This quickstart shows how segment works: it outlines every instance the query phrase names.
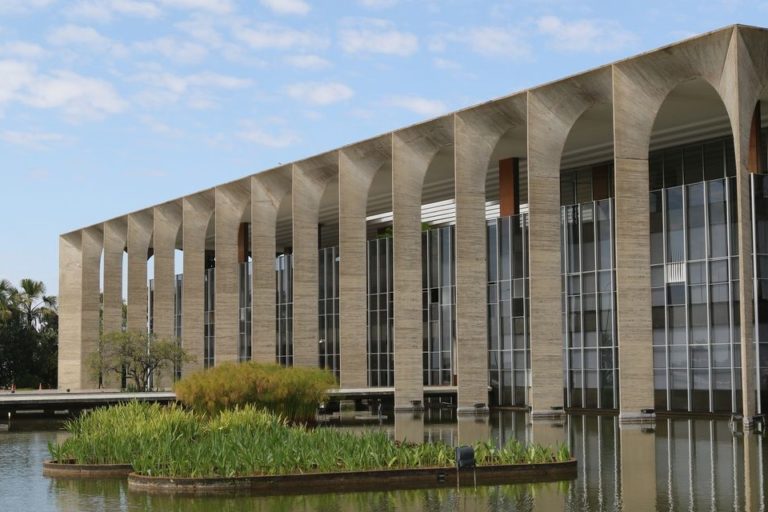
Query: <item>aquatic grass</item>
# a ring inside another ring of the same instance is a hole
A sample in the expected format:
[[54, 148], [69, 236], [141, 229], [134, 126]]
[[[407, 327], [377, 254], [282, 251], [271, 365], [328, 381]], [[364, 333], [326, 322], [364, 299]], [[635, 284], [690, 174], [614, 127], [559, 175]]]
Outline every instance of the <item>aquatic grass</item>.
[[225, 410], [249, 404], [264, 408], [295, 422], [305, 422], [314, 420], [318, 405], [326, 399], [327, 391], [338, 386], [332, 372], [315, 368], [285, 367], [275, 364], [256, 363], [257, 362], [226, 363], [186, 377], [177, 383], [175, 387], [177, 399], [198, 413], [213, 415]]
[[[309, 428], [291, 423], [283, 417], [251, 405], [225, 410], [211, 416], [197, 413], [175, 405], [166, 407], [155, 404], [131, 403], [91, 411], [67, 423], [66, 428], [72, 435], [62, 443], [48, 445], [51, 456], [57, 460], [74, 460], [79, 463], [130, 463], [139, 474], [178, 477], [227, 477], [251, 475], [268, 475], [430, 467], [451, 467], [455, 465], [454, 448], [443, 442], [418, 444], [392, 441], [385, 432], [372, 430], [356, 433], [328, 428]], [[535, 445], [525, 446], [513, 440], [499, 449], [489, 442], [477, 443], [475, 447], [477, 464], [484, 465], [563, 461], [569, 458], [568, 448], [564, 445], [551, 448]]]

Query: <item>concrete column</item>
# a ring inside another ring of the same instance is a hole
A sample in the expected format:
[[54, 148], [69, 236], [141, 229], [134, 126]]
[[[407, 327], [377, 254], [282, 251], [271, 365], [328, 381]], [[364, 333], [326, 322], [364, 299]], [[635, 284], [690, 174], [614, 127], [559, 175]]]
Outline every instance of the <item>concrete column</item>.
[[624, 510], [651, 511], [657, 510], [655, 501], [657, 489], [656, 481], [655, 435], [652, 430], [648, 432], [643, 431], [639, 425], [622, 425], [620, 431], [621, 452], [620, 456], [621, 500]]
[[391, 165], [391, 136], [388, 135], [341, 150], [339, 160], [339, 178], [340, 282], [340, 316], [343, 320], [340, 324], [340, 384], [342, 388], [360, 388], [367, 387], [367, 252], [366, 219], [369, 190], [375, 176], [382, 167]]
[[238, 248], [238, 231], [245, 212], [249, 213], [250, 181], [248, 179], [215, 188], [215, 243], [216, 259], [215, 282], [215, 364], [227, 361], [238, 362], [239, 316], [239, 264], [237, 256]]
[[530, 313], [532, 385], [531, 402], [533, 418], [557, 415], [564, 404], [562, 351], [563, 353], [561, 296], [560, 193], [560, 166], [563, 149], [571, 129], [580, 116], [589, 108], [599, 102], [611, 102], [610, 70], [604, 68], [528, 92], [527, 130], [528, 140], [528, 165]]
[[127, 318], [127, 329], [136, 331], [147, 332], [148, 295], [147, 268], [148, 252], [152, 236], [152, 228], [153, 222], [151, 210], [129, 214], [127, 227], [128, 271]]
[[126, 218], [104, 222], [104, 260], [103, 283], [103, 332], [107, 333], [122, 330], [122, 306], [123, 302], [122, 287], [123, 259], [126, 246], [127, 229]]
[[395, 412], [394, 419], [395, 440], [402, 442], [408, 442], [420, 444], [424, 442], [424, 420], [421, 412], [401, 411], [403, 412]]
[[[127, 224], [125, 218], [104, 222], [104, 258], [103, 281], [103, 309], [102, 330], [104, 334], [121, 330], [123, 321], [122, 314], [123, 297], [122, 290], [123, 259], [125, 251], [127, 232], [126, 234]], [[102, 387], [113, 388], [118, 388], [120, 384], [119, 376], [112, 374], [103, 377]]]
[[338, 173], [338, 153], [334, 152], [294, 165], [292, 172], [293, 253], [293, 312], [293, 366], [317, 367], [319, 362], [318, 357], [318, 224], [320, 202], [327, 183]]
[[96, 387], [97, 381], [88, 366], [88, 356], [98, 350], [99, 328], [99, 271], [103, 240], [101, 228], [92, 227], [76, 232], [61, 236], [59, 246], [60, 275], [59, 310], [60, 315], [58, 384], [60, 389], [92, 389]]
[[169, 203], [154, 208], [154, 232], [153, 236], [154, 258], [154, 291], [153, 326], [154, 334], [160, 338], [170, 339], [174, 337], [175, 291], [175, 255], [176, 241], [182, 221], [182, 211], [179, 203]]
[[459, 415], [457, 421], [458, 441], [458, 445], [473, 445], [479, 442], [486, 442], [491, 440], [491, 432], [488, 415], [487, 414], [479, 415], [468, 415]]
[[415, 401], [423, 402], [423, 355], [421, 233], [421, 203], [424, 178], [431, 162], [440, 149], [453, 143], [453, 116], [448, 116], [426, 124], [396, 132], [392, 138], [393, 209], [394, 253], [393, 257], [394, 279], [394, 340], [395, 410], [409, 410], [414, 408]]
[[488, 408], [477, 409], [474, 404], [488, 404], [487, 251], [485, 207], [486, 193], [485, 189], [486, 177], [491, 157], [502, 135], [516, 126], [525, 126], [525, 96], [521, 95], [478, 110], [462, 112], [455, 115], [454, 134], [456, 221], [456, 305], [458, 400], [457, 409], [459, 414], [466, 413], [487, 412]]
[[[641, 414], [641, 409], [654, 409], [650, 272], [650, 253], [648, 187], [648, 154], [653, 125], [659, 110], [669, 93], [679, 84], [694, 78], [701, 78], [709, 82], [723, 96], [722, 64], [728, 55], [732, 28], [682, 43], [669, 51], [649, 54], [613, 65], [613, 103], [615, 159], [614, 166], [616, 198], [615, 205], [615, 230], [618, 340], [619, 344], [619, 369], [620, 421], [625, 422], [652, 420], [654, 415]], [[751, 332], [751, 322], [746, 331]]]
[[274, 363], [276, 359], [275, 300], [275, 277], [276, 231], [277, 215], [281, 204], [291, 190], [291, 166], [285, 166], [267, 175], [254, 176], [251, 180], [251, 215], [252, 221], [251, 242], [253, 267], [252, 272], [252, 357], [254, 361]]
[[213, 210], [213, 191], [184, 198], [182, 202], [183, 222], [182, 226], [183, 246], [183, 268], [182, 311], [182, 345], [188, 354], [192, 356], [194, 360], [185, 364], [183, 370], [184, 375], [203, 369], [204, 343], [204, 315], [205, 259], [206, 233]]
[[734, 147], [736, 158], [736, 180], [738, 203], [738, 242], [740, 263], [738, 277], [740, 281], [739, 293], [740, 307], [739, 311], [741, 338], [741, 372], [742, 406], [745, 428], [753, 427], [753, 419], [758, 413], [758, 402], [756, 394], [756, 366], [754, 316], [754, 302], [752, 246], [752, 236], [749, 174], [759, 169], [750, 168], [750, 141], [751, 123], [757, 103], [768, 87], [768, 63], [758, 56], [768, 53], [764, 30], [745, 27], [735, 27], [729, 41], [728, 56], [723, 72], [724, 78], [720, 81], [728, 88], [722, 92], [729, 114], [734, 135]]

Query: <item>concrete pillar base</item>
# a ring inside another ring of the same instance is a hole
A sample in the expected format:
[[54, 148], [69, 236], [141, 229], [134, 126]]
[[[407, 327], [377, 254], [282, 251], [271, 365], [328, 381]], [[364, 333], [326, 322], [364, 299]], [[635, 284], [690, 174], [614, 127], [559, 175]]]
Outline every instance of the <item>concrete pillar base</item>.
[[413, 400], [408, 404], [397, 404], [393, 407], [395, 412], [423, 412], [424, 408], [423, 401], [419, 400]]
[[490, 408], [485, 404], [477, 404], [473, 406], [457, 406], [457, 415], [462, 416], [486, 416], [490, 414]]
[[746, 431], [758, 431], [762, 432], [765, 428], [765, 416], [761, 415], [755, 416], [745, 416], [742, 418], [743, 424], [743, 429]]
[[355, 412], [355, 400], [341, 400], [339, 404], [339, 413], [341, 421], [354, 420]]
[[644, 424], [655, 424], [656, 416], [654, 412], [639, 412], [621, 411], [619, 415], [619, 423], [622, 425], [630, 425], [635, 424], [639, 425]]
[[532, 420], [558, 420], [564, 418], [566, 414], [562, 408], [552, 408], [548, 409], [532, 410], [531, 415]]

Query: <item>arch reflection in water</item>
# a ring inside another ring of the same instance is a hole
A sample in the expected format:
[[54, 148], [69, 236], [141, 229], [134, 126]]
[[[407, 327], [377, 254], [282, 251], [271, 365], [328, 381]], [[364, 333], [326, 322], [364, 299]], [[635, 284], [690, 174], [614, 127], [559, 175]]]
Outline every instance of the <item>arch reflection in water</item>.
[[[275, 497], [167, 497], [128, 492], [124, 482], [38, 480], [32, 479], [30, 491], [53, 495], [57, 507], [62, 510], [105, 508], [119, 510], [331, 510], [418, 511], [479, 510], [564, 511], [657, 510], [765, 510], [768, 503], [764, 478], [767, 445], [764, 436], [731, 431], [727, 419], [658, 418], [654, 430], [620, 426], [615, 415], [568, 415], [560, 428], [579, 464], [576, 481], [542, 485], [505, 486], [409, 491], [393, 491], [355, 494]], [[514, 439], [524, 442], [534, 440], [534, 427], [527, 413], [506, 411], [493, 413], [488, 419], [469, 417], [456, 420], [426, 411], [419, 417], [398, 415], [396, 424], [371, 427], [385, 429], [393, 437], [399, 432], [409, 432], [408, 439], [441, 440], [454, 444], [471, 443], [473, 438], [485, 435], [498, 445]], [[51, 431], [38, 441], [41, 461], [47, 440], [56, 438]]]

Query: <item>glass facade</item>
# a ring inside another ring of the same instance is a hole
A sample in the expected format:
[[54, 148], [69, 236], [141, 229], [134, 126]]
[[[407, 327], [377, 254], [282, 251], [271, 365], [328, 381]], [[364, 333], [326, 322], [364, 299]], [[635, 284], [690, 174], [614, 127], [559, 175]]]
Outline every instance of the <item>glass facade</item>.
[[526, 213], [514, 216], [493, 219], [487, 226], [488, 324], [489, 380], [491, 389], [490, 406], [523, 406], [529, 403], [528, 394], [530, 375], [529, 296], [528, 267], [528, 217]]
[[616, 326], [616, 294], [614, 264], [613, 227], [613, 200], [608, 199], [561, 207], [561, 225], [563, 293], [564, 364], [566, 408], [611, 409], [618, 407], [618, 350]]
[[206, 369], [214, 366], [215, 350], [215, 268], [209, 268], [205, 270], [204, 289], [204, 334], [203, 367]]
[[339, 322], [339, 247], [334, 247], [320, 249], [318, 257], [318, 280], [319, 284], [318, 319], [318, 345], [319, 367], [333, 371], [338, 381], [340, 375]]
[[735, 166], [731, 137], [652, 152], [649, 159], [651, 273], [655, 406], [657, 410], [700, 412], [739, 412], [741, 404], [738, 256]]
[[252, 295], [251, 291], [252, 283], [252, 262], [240, 262], [239, 269], [239, 302], [238, 357], [240, 362], [251, 360], [252, 356], [251, 329], [251, 307]]
[[423, 301], [423, 384], [430, 386], [446, 386], [455, 385], [455, 341], [456, 337], [455, 318], [455, 269], [454, 226], [432, 229], [422, 232], [422, 277]]
[[275, 261], [276, 283], [276, 357], [279, 364], [290, 367], [293, 363], [292, 325], [293, 311], [293, 295], [292, 291], [293, 281], [293, 273], [292, 254], [284, 253], [277, 256]]
[[755, 324], [756, 360], [757, 375], [756, 386], [758, 397], [758, 413], [765, 414], [768, 410], [768, 175], [754, 173], [751, 177], [751, 189], [753, 241], [754, 302]]
[[[182, 308], [183, 278], [183, 274], [177, 274], [175, 277], [174, 311], [174, 336], [177, 342], [180, 346], [182, 343]], [[175, 380], [181, 379], [182, 375], [182, 367], [178, 364], [174, 364], [174, 372]]]
[[394, 319], [393, 296], [393, 240], [390, 236], [386, 238], [374, 239], [367, 241], [367, 274], [368, 334], [367, 338], [368, 354], [367, 376], [369, 387], [385, 387], [394, 386], [394, 350], [393, 335]]

